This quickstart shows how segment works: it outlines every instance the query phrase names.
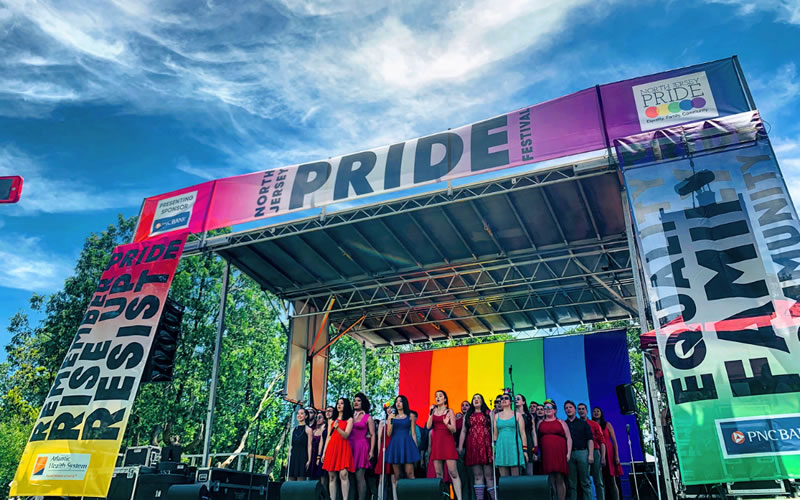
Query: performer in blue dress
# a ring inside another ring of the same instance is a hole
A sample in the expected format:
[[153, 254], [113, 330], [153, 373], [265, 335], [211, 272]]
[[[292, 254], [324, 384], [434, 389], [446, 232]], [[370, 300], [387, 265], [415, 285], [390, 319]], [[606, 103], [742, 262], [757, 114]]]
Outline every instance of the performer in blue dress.
[[416, 417], [410, 411], [407, 398], [401, 394], [395, 399], [394, 411], [387, 416], [387, 431], [391, 441], [386, 451], [386, 462], [392, 465], [393, 469], [392, 482], [394, 498], [397, 499], [396, 487], [402, 465], [405, 471], [406, 477], [410, 479], [414, 479], [414, 464], [421, 459], [417, 446], [415, 429], [416, 425]]

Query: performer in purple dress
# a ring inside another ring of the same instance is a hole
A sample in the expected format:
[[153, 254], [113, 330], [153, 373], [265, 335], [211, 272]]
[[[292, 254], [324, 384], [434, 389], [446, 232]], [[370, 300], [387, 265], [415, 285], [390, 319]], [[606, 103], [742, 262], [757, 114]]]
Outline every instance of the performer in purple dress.
[[353, 464], [350, 471], [355, 472], [356, 476], [359, 499], [366, 499], [366, 491], [367, 487], [365, 475], [366, 470], [371, 468], [371, 462], [374, 455], [376, 440], [375, 422], [369, 414], [370, 404], [366, 395], [360, 392], [354, 396], [354, 424], [349, 439], [353, 453]]

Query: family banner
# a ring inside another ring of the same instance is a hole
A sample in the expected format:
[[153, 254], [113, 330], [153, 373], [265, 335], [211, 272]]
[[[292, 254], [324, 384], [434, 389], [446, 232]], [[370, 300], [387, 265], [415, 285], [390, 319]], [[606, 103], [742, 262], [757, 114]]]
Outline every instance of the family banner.
[[11, 496], [50, 496], [105, 497], [109, 487], [123, 436], [169, 289], [188, 233], [184, 231], [138, 243], [119, 246], [114, 250], [49, 392], [24, 451], [10, 490]]
[[134, 241], [181, 229], [199, 232], [240, 224], [261, 222], [263, 227], [276, 223], [276, 216], [336, 205], [343, 207], [353, 206], [350, 202], [372, 196], [392, 193], [395, 200], [422, 193], [414, 188], [461, 179], [468, 183], [469, 177], [529, 165], [532, 171], [549, 168], [556, 159], [571, 157], [573, 162], [582, 160], [604, 161], [614, 139], [644, 131], [742, 112], [750, 109], [742, 89], [734, 58], [718, 61], [591, 88], [536, 105], [443, 132], [355, 153], [303, 164], [277, 168], [221, 179], [145, 199]]
[[616, 143], [636, 227], [640, 253], [667, 390], [682, 479], [685, 484], [697, 484], [800, 477], [800, 304], [800, 223], [757, 111], [706, 122], [629, 137]]

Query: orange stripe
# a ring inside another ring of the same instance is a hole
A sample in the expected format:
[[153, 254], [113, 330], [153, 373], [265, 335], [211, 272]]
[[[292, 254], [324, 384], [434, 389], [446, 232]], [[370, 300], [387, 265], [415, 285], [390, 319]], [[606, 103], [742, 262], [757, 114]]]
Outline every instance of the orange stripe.
[[[434, 404], [434, 395], [437, 390], [444, 390], [447, 394], [450, 408], [457, 412], [462, 401], [469, 398], [467, 392], [468, 350], [466, 346], [433, 351], [431, 367], [430, 396], [430, 404]], [[417, 409], [421, 416], [428, 413], [428, 408]]]

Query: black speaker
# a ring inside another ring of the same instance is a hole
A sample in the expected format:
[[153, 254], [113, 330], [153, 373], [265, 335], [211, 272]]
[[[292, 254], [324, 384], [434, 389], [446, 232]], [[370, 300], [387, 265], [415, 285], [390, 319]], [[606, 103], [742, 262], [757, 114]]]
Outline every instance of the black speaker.
[[524, 499], [539, 500], [546, 500], [550, 498], [550, 490], [548, 476], [506, 476], [498, 479], [498, 498], [505, 499], [526, 500]]
[[615, 387], [620, 411], [623, 415], [632, 415], [636, 413], [635, 399], [632, 384], [622, 384]]
[[209, 493], [205, 484], [186, 484], [184, 485], [174, 485], [170, 486], [167, 492], [167, 500], [209, 500]]
[[288, 481], [283, 483], [280, 487], [279, 500], [320, 500], [325, 498], [324, 488], [320, 481], [316, 480], [309, 480], [307, 481]]
[[214, 500], [242, 500], [242, 495], [248, 496], [250, 500], [266, 500], [270, 498], [274, 500], [279, 495], [278, 484], [270, 481], [268, 475], [217, 468], [205, 468], [197, 470], [197, 482], [208, 485], [209, 497]]
[[168, 382], [173, 380], [173, 372], [175, 356], [177, 351], [177, 345], [181, 330], [181, 325], [184, 312], [184, 307], [170, 298], [167, 298], [162, 314], [157, 327], [148, 359], [146, 363], [142, 377], [142, 382]]
[[433, 478], [429, 479], [399, 479], [397, 485], [397, 494], [398, 500], [441, 500], [444, 490], [444, 484], [442, 480], [438, 478]]
[[174, 485], [184, 485], [194, 482], [182, 475], [174, 474], [140, 474], [137, 482], [133, 500], [149, 500], [165, 498], [170, 488]]

